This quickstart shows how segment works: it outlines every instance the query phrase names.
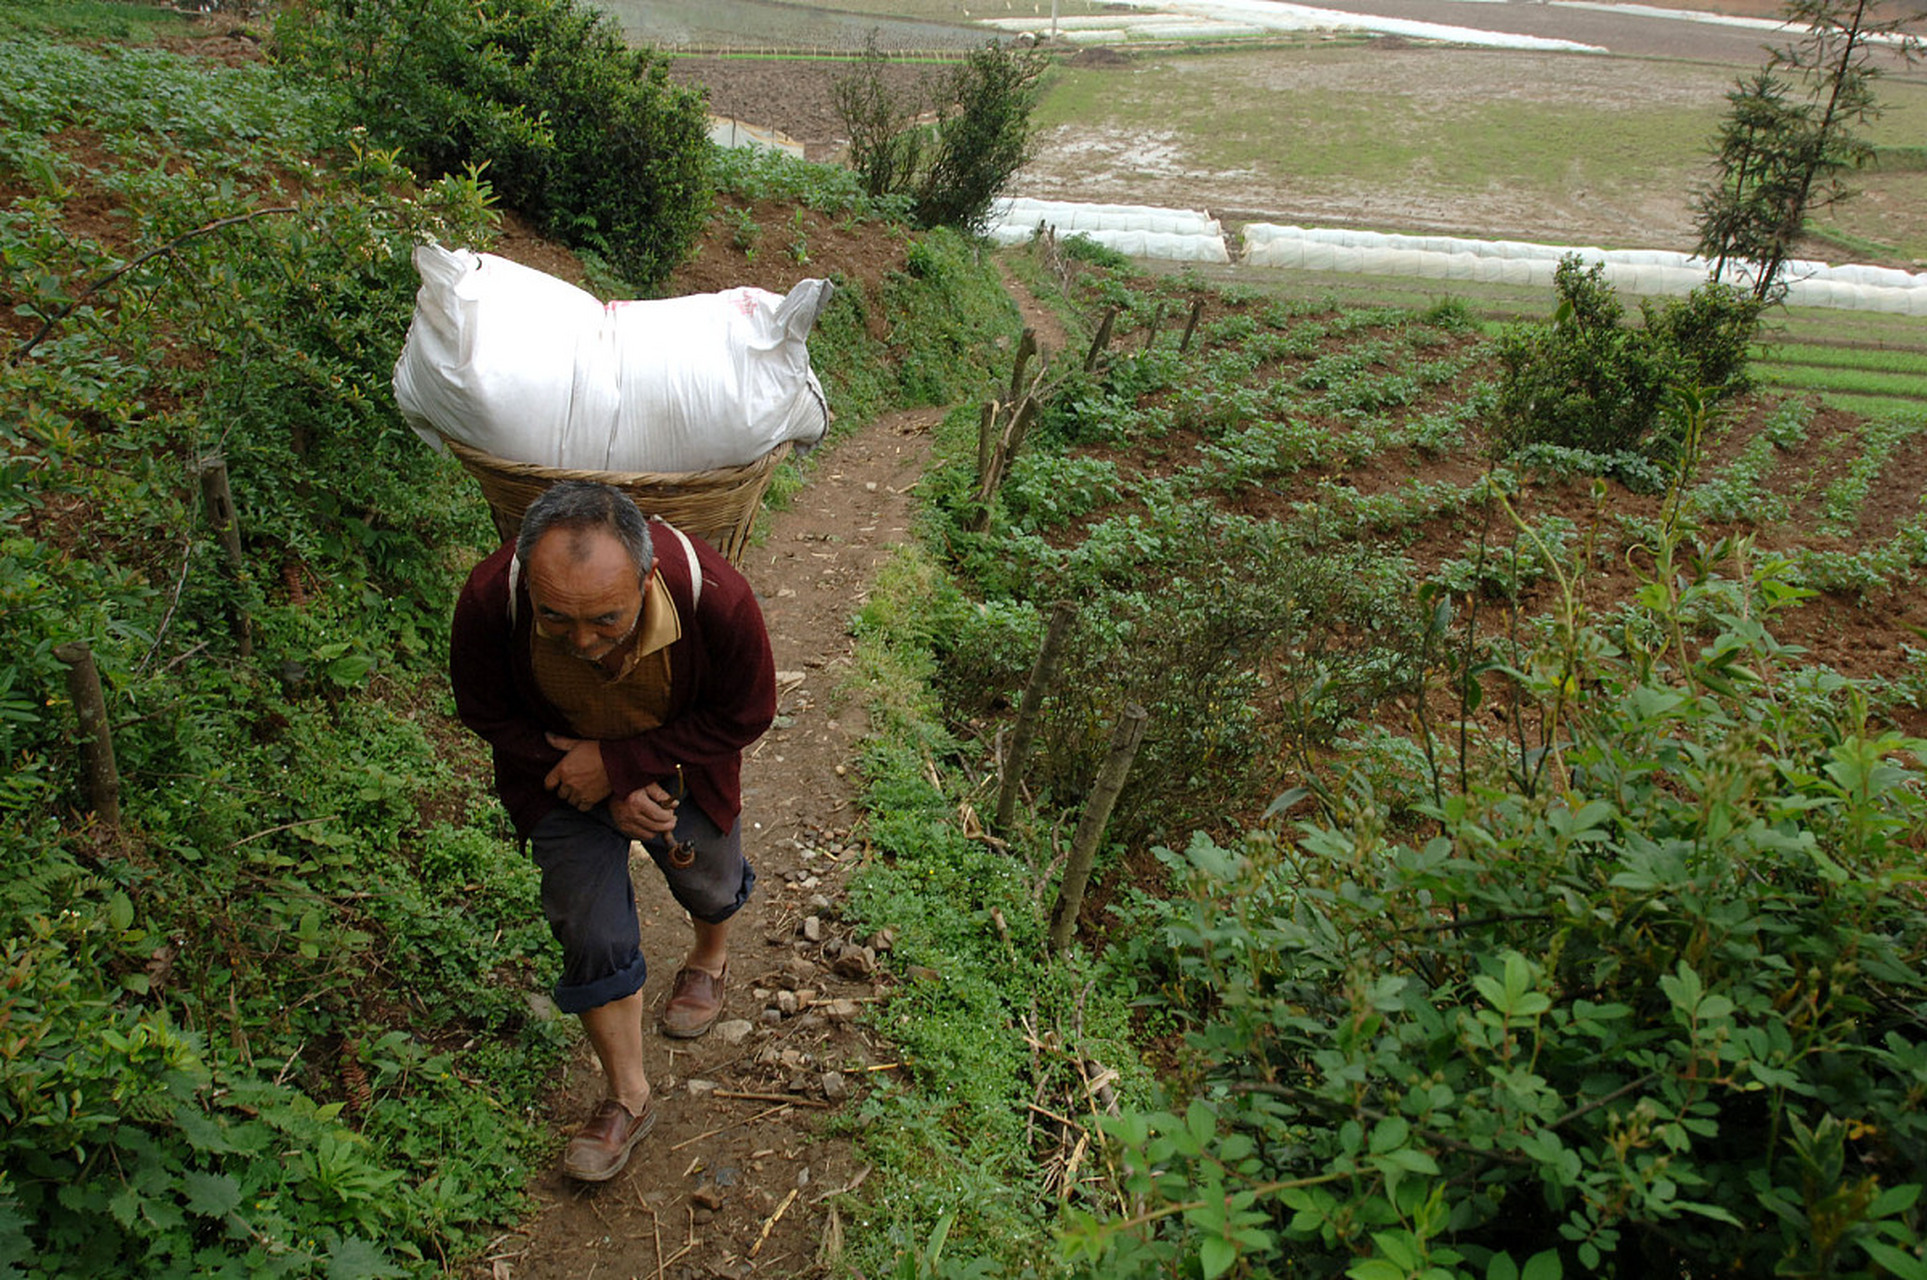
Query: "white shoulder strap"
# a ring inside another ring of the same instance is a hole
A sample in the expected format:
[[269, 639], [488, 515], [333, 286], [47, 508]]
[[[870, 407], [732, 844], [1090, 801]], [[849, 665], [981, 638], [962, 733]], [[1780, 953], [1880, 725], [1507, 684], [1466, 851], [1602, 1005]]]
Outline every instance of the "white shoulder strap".
[[692, 610], [699, 606], [703, 583], [701, 568], [691, 541], [680, 529], [663, 521], [663, 527], [672, 532], [681, 544], [686, 557], [691, 585], [692, 603]]
[[517, 622], [517, 598], [521, 568], [518, 555], [512, 554], [508, 570], [508, 588], [507, 611], [510, 626], [512, 630]]

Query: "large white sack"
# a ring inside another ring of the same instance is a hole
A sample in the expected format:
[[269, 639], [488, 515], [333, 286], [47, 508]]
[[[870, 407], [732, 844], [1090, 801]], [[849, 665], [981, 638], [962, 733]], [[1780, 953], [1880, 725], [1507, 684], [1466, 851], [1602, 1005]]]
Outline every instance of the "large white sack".
[[680, 472], [748, 464], [786, 440], [809, 445], [822, 437], [829, 419], [824, 394], [808, 364], [806, 337], [832, 287], [824, 280], [803, 280], [784, 297], [754, 287], [660, 301], [603, 303], [566, 282], [493, 255], [424, 244], [413, 257], [422, 280], [413, 321], [393, 378], [397, 402], [412, 427], [434, 446], [445, 435], [506, 460], [561, 469]]

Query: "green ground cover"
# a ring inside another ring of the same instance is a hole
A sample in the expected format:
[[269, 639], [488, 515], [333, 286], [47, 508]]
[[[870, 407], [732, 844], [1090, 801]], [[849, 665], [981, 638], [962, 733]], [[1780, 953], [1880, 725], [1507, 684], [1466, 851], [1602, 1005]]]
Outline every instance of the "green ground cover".
[[[1017, 1195], [1050, 1212], [1036, 1184], [975, 1182], [1009, 1156], [955, 1150], [923, 1171], [948, 1190], [891, 1233], [906, 1274], [1753, 1275], [1810, 1267], [1819, 1202], [1801, 1198], [1814, 1170], [1863, 1189], [1845, 1266], [1910, 1275], [1921, 1267], [1917, 1189], [1926, 1178], [1906, 1100], [1921, 1041], [1922, 948], [1913, 941], [1878, 962], [1889, 1034], [1847, 1034], [1871, 1091], [1848, 1099], [1772, 1028], [1799, 980], [1751, 940], [1817, 947], [1869, 924], [1883, 938], [1917, 907], [1921, 743], [1887, 730], [1887, 716], [1921, 701], [1918, 678], [1849, 680], [1773, 638], [1812, 589], [1885, 595], [1912, 582], [1927, 551], [1918, 521], [1851, 551], [1807, 550], [1798, 502], [1851, 544], [1884, 461], [1919, 425], [1814, 423], [1804, 399], [1719, 417], [1710, 430], [1726, 462], [1607, 459], [1544, 445], [1495, 461], [1474, 409], [1483, 397], [1479, 336], [1461, 306], [1352, 308], [1253, 288], [1201, 292], [1195, 277], [1088, 273], [1067, 296], [1086, 335], [1091, 316], [1115, 307], [1120, 336], [1106, 368], [1065, 377], [986, 513], [975, 484], [976, 414], [947, 419], [927, 482], [927, 549], [907, 557], [902, 578], [879, 587], [864, 650], [942, 700], [885, 727], [875, 820], [896, 881], [949, 876], [980, 851], [902, 817], [901, 797], [934, 817], [982, 794], [983, 755], [1026, 676], [1050, 600], [1079, 605], [1028, 778], [1037, 802], [1005, 831], [995, 873], [945, 895], [1009, 912], [1004, 875], [1043, 876], [1127, 699], [1151, 710], [1135, 773], [1156, 801], [1122, 806], [1100, 872], [1123, 883], [1103, 916], [1086, 919], [1093, 998], [1123, 992], [1140, 1012], [1134, 1044], [1157, 1047], [1154, 1080], [1123, 1069], [1120, 1113], [1108, 1119], [1075, 1092], [1052, 1110], [1112, 1157], [1066, 1188], [1062, 1127], [1031, 1135], [1028, 1162], [1058, 1198], [1059, 1259], [991, 1210]], [[966, 927], [947, 944], [1011, 990], [1037, 983], [1033, 914], [1002, 958]], [[1140, 327], [1204, 296], [1208, 318], [1182, 357]], [[1050, 1099], [1065, 1083], [999, 1058], [1013, 1102]], [[1808, 849], [1846, 850], [1862, 871], [1826, 873], [1835, 886], [1809, 894]], [[1834, 786], [1876, 762], [1890, 786], [1843, 784], [1875, 806], [1848, 820]], [[1866, 1160], [1846, 1139], [1862, 1105], [1879, 1113], [1883, 1144]], [[1060, 278], [1019, 252], [1011, 268], [1048, 297]], [[1094, 1035], [1056, 1041], [1094, 1056], [1116, 1051]], [[1715, 537], [1700, 521], [1739, 522], [1745, 540]], [[1456, 463], [1455, 479], [1420, 479], [1432, 461]]]
[[[427, 183], [335, 121], [324, 83], [290, 84], [265, 62], [240, 67], [111, 42], [100, 7], [0, 9], [0, 292], [10, 311], [0, 389], [0, 1163], [0, 1272], [17, 1277], [207, 1275], [373, 1277], [455, 1271], [523, 1207], [522, 1184], [551, 1137], [537, 1116], [575, 1033], [539, 996], [550, 957], [533, 875], [487, 786], [486, 752], [451, 722], [444, 633], [459, 582], [497, 538], [470, 479], [401, 423], [390, 382], [418, 287], [409, 252], [424, 239], [487, 248], [495, 232], [490, 189], [472, 173]], [[1014, 321], [1008, 297], [971, 245], [940, 231], [913, 243], [907, 269], [873, 290], [842, 288], [816, 324], [815, 361], [839, 406], [855, 411], [956, 398], [990, 377], [983, 356]], [[102, 679], [119, 771], [119, 825], [91, 812], [61, 645], [84, 642]], [[854, 220], [885, 216], [845, 175], [772, 158], [717, 165], [707, 176], [740, 198], [781, 196]], [[222, 456], [243, 540], [236, 570], [200, 513], [202, 458]], [[901, 329], [919, 341], [900, 359], [873, 335]], [[637, 296], [603, 264], [598, 276], [613, 296]]]

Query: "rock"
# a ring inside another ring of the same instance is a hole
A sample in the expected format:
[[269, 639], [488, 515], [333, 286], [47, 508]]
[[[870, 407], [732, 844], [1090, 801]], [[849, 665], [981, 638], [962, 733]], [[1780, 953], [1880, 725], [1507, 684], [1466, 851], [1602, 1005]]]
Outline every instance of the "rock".
[[905, 975], [913, 981], [924, 982], [941, 982], [941, 974], [935, 970], [924, 966], [912, 965], [905, 970]]
[[875, 953], [868, 947], [846, 947], [839, 954], [832, 967], [839, 976], [854, 980], [865, 980], [874, 973], [876, 966]]
[[808, 1009], [816, 1002], [820, 994], [818, 990], [812, 987], [799, 987], [795, 993], [799, 1011]]
[[691, 1204], [701, 1210], [714, 1211], [721, 1208], [725, 1199], [718, 1189], [705, 1186], [698, 1188], [690, 1194]]
[[779, 1008], [771, 1007], [762, 1010], [762, 1018], [765, 1023], [773, 1025], [780, 1023], [785, 1016]]
[[825, 895], [819, 893], [813, 895], [808, 901], [810, 906], [820, 911], [828, 911], [832, 905], [831, 900]]
[[897, 935], [897, 930], [893, 927], [886, 927], [876, 933], [868, 940], [867, 944], [876, 954], [884, 954], [892, 951]]
[[540, 993], [529, 993], [526, 998], [531, 1017], [540, 1022], [548, 1022], [558, 1016], [559, 1011], [550, 996]]
[[787, 1085], [787, 1092], [794, 1094], [803, 1095], [811, 1092], [811, 1079], [808, 1075], [799, 1074], [791, 1077]]
[[794, 1016], [799, 1010], [799, 1002], [796, 992], [792, 990], [784, 990], [776, 993], [776, 1008], [781, 1016]]
[[847, 1080], [840, 1072], [824, 1072], [820, 1079], [821, 1088], [826, 1099], [833, 1102], [842, 1102], [850, 1096], [850, 1087]]
[[812, 915], [804, 919], [800, 927], [800, 932], [805, 939], [811, 942], [821, 942], [823, 937], [823, 930], [822, 923], [819, 917]]
[[838, 1021], [847, 1021], [855, 1019], [860, 1014], [860, 1007], [853, 999], [839, 998], [829, 1001], [824, 1007], [824, 1011], [830, 1019]]
[[732, 1046], [741, 1044], [752, 1032], [753, 1026], [749, 1021], [742, 1019], [734, 1019], [718, 1023], [714, 1029], [715, 1036], [724, 1044]]
[[717, 1082], [703, 1079], [691, 1079], [686, 1082], [686, 1089], [692, 1097], [701, 1098], [710, 1096], [720, 1087]]

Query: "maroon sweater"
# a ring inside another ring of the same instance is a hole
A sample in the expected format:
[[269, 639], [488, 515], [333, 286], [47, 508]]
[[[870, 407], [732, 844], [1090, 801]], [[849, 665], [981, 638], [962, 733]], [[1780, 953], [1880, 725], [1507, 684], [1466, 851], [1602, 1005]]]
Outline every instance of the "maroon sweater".
[[[688, 561], [680, 541], [660, 521], [651, 521], [658, 570], [680, 614], [681, 637], [670, 646], [670, 707], [662, 725], [628, 738], [602, 741], [599, 748], [614, 795], [625, 796], [651, 781], [673, 786], [676, 765], [681, 764], [688, 795], [722, 830], [730, 830], [741, 810], [740, 752], [767, 731], [776, 711], [776, 682], [767, 632], [751, 587], [737, 570], [701, 539], [692, 537], [703, 579], [700, 603], [693, 607]], [[580, 737], [536, 686], [529, 654], [533, 609], [523, 582], [512, 625], [507, 611], [512, 540], [473, 570], [457, 602], [451, 635], [450, 672], [459, 718], [492, 746], [497, 791], [523, 837], [559, 802], [543, 780], [564, 754], [549, 745], [544, 732]]]

